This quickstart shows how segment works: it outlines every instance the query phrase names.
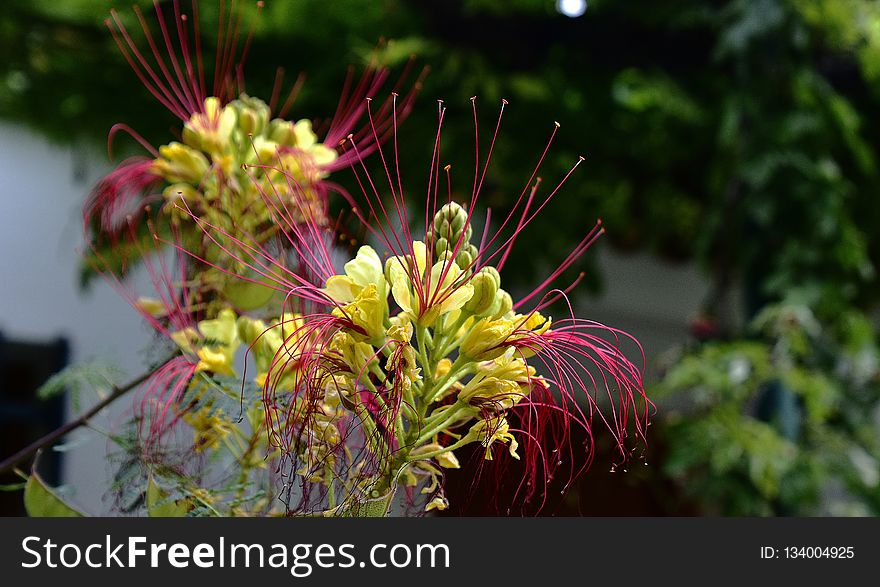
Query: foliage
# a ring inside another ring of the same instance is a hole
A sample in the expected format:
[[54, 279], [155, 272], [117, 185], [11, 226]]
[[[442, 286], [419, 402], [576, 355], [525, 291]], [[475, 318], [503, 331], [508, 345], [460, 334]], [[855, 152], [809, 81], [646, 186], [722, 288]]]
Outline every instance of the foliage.
[[699, 503], [707, 513], [726, 515], [877, 515], [880, 511], [880, 424], [880, 351], [869, 320], [855, 311], [827, 320], [820, 320], [805, 306], [799, 305], [768, 306], [754, 321], [751, 340], [708, 343], [676, 359], [656, 388], [657, 398], [667, 415], [664, 436], [670, 451], [664, 466], [666, 473], [678, 480], [685, 494]]
[[24, 489], [24, 502], [28, 515], [32, 517], [81, 517], [84, 515], [66, 503], [56, 492], [52, 490], [38, 474], [34, 472], [29, 477]]
[[[407, 1], [322, 3], [306, 1], [267, 4], [249, 59], [254, 94], [267, 95], [276, 62], [309, 75], [301, 101], [306, 110], [331, 102], [344, 73], [324, 64], [364, 60], [379, 37], [393, 38], [387, 53], [400, 59], [413, 50], [432, 68], [424, 94], [444, 97], [451, 108], [466, 111], [471, 94], [487, 105], [508, 98], [511, 126], [533, 130], [521, 136], [522, 143], [537, 146], [550, 129], [535, 122], [542, 113], [556, 117], [567, 129], [548, 172], [563, 170], [564, 161], [585, 153], [589, 164], [557, 206], [595, 212], [604, 219], [611, 239], [620, 246], [647, 248], [673, 258], [698, 257], [713, 271], [748, 271], [771, 296], [794, 284], [822, 290], [821, 279], [842, 279], [846, 297], [861, 293], [854, 288], [871, 272], [867, 238], [880, 221], [869, 202], [877, 188], [875, 115], [879, 97], [870, 85], [880, 70], [880, 40], [876, 34], [877, 7], [868, 0], [673, 1], [592, 2], [585, 16], [572, 20], [555, 13], [548, 2], [530, 0], [514, 3], [485, 0], [424, 5]], [[115, 98], [119, 84], [137, 87], [101, 25], [108, 3], [72, 3], [63, 10], [16, 0], [3, 13], [4, 83], [0, 113], [30, 123], [59, 138], [100, 137], [112, 123], [137, 118], [148, 138], [156, 138], [169, 121], [145, 106], [148, 96], [133, 90], [124, 102]], [[487, 203], [504, 210], [521, 187], [511, 170], [525, 166], [535, 154], [501, 143]], [[585, 220], [573, 213], [555, 221], [545, 251], [557, 254]], [[456, 154], [471, 140], [469, 129], [451, 123], [445, 131], [450, 162], [464, 170], [469, 162]], [[406, 169], [425, 163], [430, 153], [404, 153]], [[432, 127], [414, 122], [407, 131], [428, 141]], [[208, 22], [217, 15], [208, 7], [202, 16]], [[529, 43], [517, 41], [527, 29]]]

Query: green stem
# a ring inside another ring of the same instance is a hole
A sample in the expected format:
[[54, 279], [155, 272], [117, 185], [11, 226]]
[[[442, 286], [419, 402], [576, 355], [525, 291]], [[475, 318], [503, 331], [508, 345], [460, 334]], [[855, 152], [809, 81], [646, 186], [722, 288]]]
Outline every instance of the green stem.
[[451, 366], [449, 372], [438, 380], [424, 397], [424, 402], [427, 407], [449, 386], [453, 384], [470, 371], [469, 362], [460, 355]]
[[428, 357], [426, 341], [427, 335], [427, 327], [417, 326], [416, 337], [419, 350], [419, 359], [423, 370], [424, 384], [424, 389], [430, 389], [433, 385], [433, 379], [434, 371]]
[[430, 440], [437, 434], [442, 431], [452, 422], [457, 418], [459, 413], [464, 409], [470, 407], [468, 404], [461, 402], [456, 402], [453, 406], [437, 415], [434, 421], [430, 418], [425, 422], [426, 427], [415, 441], [414, 446], [420, 446], [421, 444]]
[[463, 313], [455, 323], [446, 331], [448, 333], [440, 337], [435, 346], [438, 357], [439, 356], [445, 357], [455, 348], [460, 344], [461, 337], [456, 336], [460, 329], [470, 316]]
[[477, 440], [467, 435], [455, 443], [437, 450], [426, 453], [422, 453], [407, 459], [407, 463], [422, 460], [426, 460], [460, 448]]

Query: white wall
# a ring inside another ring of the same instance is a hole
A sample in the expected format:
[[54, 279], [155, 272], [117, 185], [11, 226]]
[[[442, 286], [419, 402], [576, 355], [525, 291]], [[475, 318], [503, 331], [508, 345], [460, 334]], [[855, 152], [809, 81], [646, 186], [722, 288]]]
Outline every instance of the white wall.
[[[23, 128], [0, 122], [0, 289], [0, 329], [7, 339], [42, 341], [62, 336], [69, 340], [72, 362], [98, 358], [120, 367], [129, 374], [137, 374], [140, 368], [140, 352], [148, 339], [148, 332], [126, 302], [100, 279], [88, 294], [78, 288], [78, 262], [82, 245], [80, 208], [90, 186], [110, 168], [105, 156], [96, 149], [92, 152], [82, 152], [70, 147], [57, 147]], [[64, 479], [77, 490], [75, 501], [89, 512], [103, 512], [101, 489], [107, 478], [104, 457], [108, 441], [86, 429], [73, 436], [79, 444], [65, 458]], [[0, 447], [0, 454], [5, 455], [20, 447]], [[94, 396], [82, 395], [85, 404], [94, 403]], [[106, 429], [106, 418], [98, 424]]]

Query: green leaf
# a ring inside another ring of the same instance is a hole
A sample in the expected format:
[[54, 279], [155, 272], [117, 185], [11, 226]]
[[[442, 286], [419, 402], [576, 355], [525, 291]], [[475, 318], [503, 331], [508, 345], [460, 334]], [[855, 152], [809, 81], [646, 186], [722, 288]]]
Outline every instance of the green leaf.
[[79, 393], [83, 386], [107, 389], [113, 386], [114, 381], [119, 379], [121, 374], [120, 370], [109, 365], [98, 362], [89, 362], [70, 366], [49, 378], [36, 392], [38, 398], [46, 400], [61, 394], [66, 390], [75, 395]]
[[85, 517], [85, 515], [63, 501], [36, 473], [32, 473], [25, 485], [24, 500], [26, 511], [30, 517]]
[[326, 516], [349, 517], [386, 517], [391, 507], [397, 488], [392, 488], [386, 494], [361, 500], [354, 500], [352, 503], [341, 506], [325, 513]]
[[149, 517], [186, 517], [191, 508], [190, 504], [185, 500], [177, 500], [171, 499], [167, 491], [163, 490], [155, 481], [152, 476], [150, 477], [146, 493], [146, 503]]

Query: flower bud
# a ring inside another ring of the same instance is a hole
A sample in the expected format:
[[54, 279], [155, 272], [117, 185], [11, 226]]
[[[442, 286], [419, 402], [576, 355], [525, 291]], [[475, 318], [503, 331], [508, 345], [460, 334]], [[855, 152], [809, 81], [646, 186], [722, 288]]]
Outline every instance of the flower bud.
[[203, 111], [194, 113], [185, 125], [182, 136], [184, 143], [189, 146], [208, 153], [213, 157], [222, 156], [227, 150], [233, 132], [236, 128], [238, 115], [236, 109], [230, 105], [223, 106], [218, 98], [210, 97], [205, 100]]
[[443, 254], [447, 251], [451, 249], [449, 242], [445, 237], [441, 237], [436, 240], [434, 250], [435, 248], [435, 253], [438, 257]]
[[401, 260], [396, 257], [390, 257], [385, 261], [384, 268], [384, 275], [388, 284], [393, 283], [394, 270], [395, 264], [400, 264]]
[[481, 269], [481, 273], [486, 273], [492, 277], [495, 283], [496, 289], [500, 288], [501, 282], [501, 278], [499, 272], [493, 267], [487, 265]]
[[153, 162], [153, 171], [171, 183], [180, 182], [194, 184], [200, 183], [204, 175], [210, 167], [210, 163], [202, 153], [176, 141], [169, 144], [161, 146], [159, 150], [159, 157]]
[[[463, 214], [457, 213], [452, 218], [451, 226], [452, 230], [456, 233], [462, 232], [464, 228], [467, 223], [467, 217], [466, 213]], [[459, 207], [459, 209], [463, 212], [465, 211]]]
[[280, 119], [274, 119], [269, 124], [267, 134], [269, 139], [279, 144], [287, 146], [293, 146], [295, 139], [293, 123]]
[[496, 295], [496, 301], [498, 305], [496, 311], [492, 315], [495, 319], [499, 319], [507, 315], [513, 309], [513, 300], [509, 293], [502, 289], [499, 289]]
[[268, 140], [261, 136], [253, 137], [252, 144], [247, 151], [246, 161], [261, 164], [273, 164], [278, 162], [278, 150], [279, 146], [276, 142]]
[[492, 274], [484, 269], [479, 272], [469, 281], [474, 288], [474, 293], [470, 300], [465, 304], [464, 309], [478, 315], [482, 315], [492, 307], [495, 302], [498, 290], [498, 286], [495, 279]]
[[295, 141], [293, 146], [303, 150], [307, 150], [317, 143], [317, 136], [312, 129], [312, 124], [310, 120], [306, 119], [302, 119], [293, 125], [294, 141]]
[[514, 327], [513, 323], [507, 320], [493, 320], [489, 318], [484, 318], [475, 324], [462, 340], [460, 347], [461, 354], [476, 361], [484, 361], [493, 359], [503, 355], [506, 349], [505, 341], [513, 331]]
[[475, 246], [468, 244], [460, 249], [456, 257], [456, 262], [462, 270], [469, 268], [473, 263], [478, 253], [478, 252]]
[[185, 126], [182, 132], [182, 139], [184, 144], [191, 147], [198, 149], [202, 149], [201, 143], [201, 139], [197, 131], [192, 128], [188, 126]]
[[238, 120], [239, 129], [246, 135], [250, 135], [259, 134], [254, 130], [257, 128], [258, 122], [256, 114], [250, 110], [244, 110], [240, 112], [239, 111]]
[[[190, 184], [186, 183], [176, 183], [166, 187], [162, 193], [165, 200], [170, 203], [176, 202], [177, 200], [182, 199], [189, 204], [191, 204], [199, 199], [203, 195]], [[182, 216], [186, 216], [185, 212]]]
[[450, 243], [456, 243], [461, 239], [464, 244], [468, 243], [472, 235], [467, 211], [461, 206], [454, 202], [449, 202], [443, 206], [435, 215], [433, 223], [433, 230], [437, 239], [444, 238]]
[[436, 230], [440, 237], [451, 241], [453, 235], [451, 227], [447, 219], [443, 219], [437, 227], [435, 222]]
[[238, 128], [246, 135], [258, 135], [262, 134], [268, 123], [269, 115], [269, 109], [265, 102], [257, 98], [245, 95], [242, 96], [230, 104], [236, 111], [238, 115]]

